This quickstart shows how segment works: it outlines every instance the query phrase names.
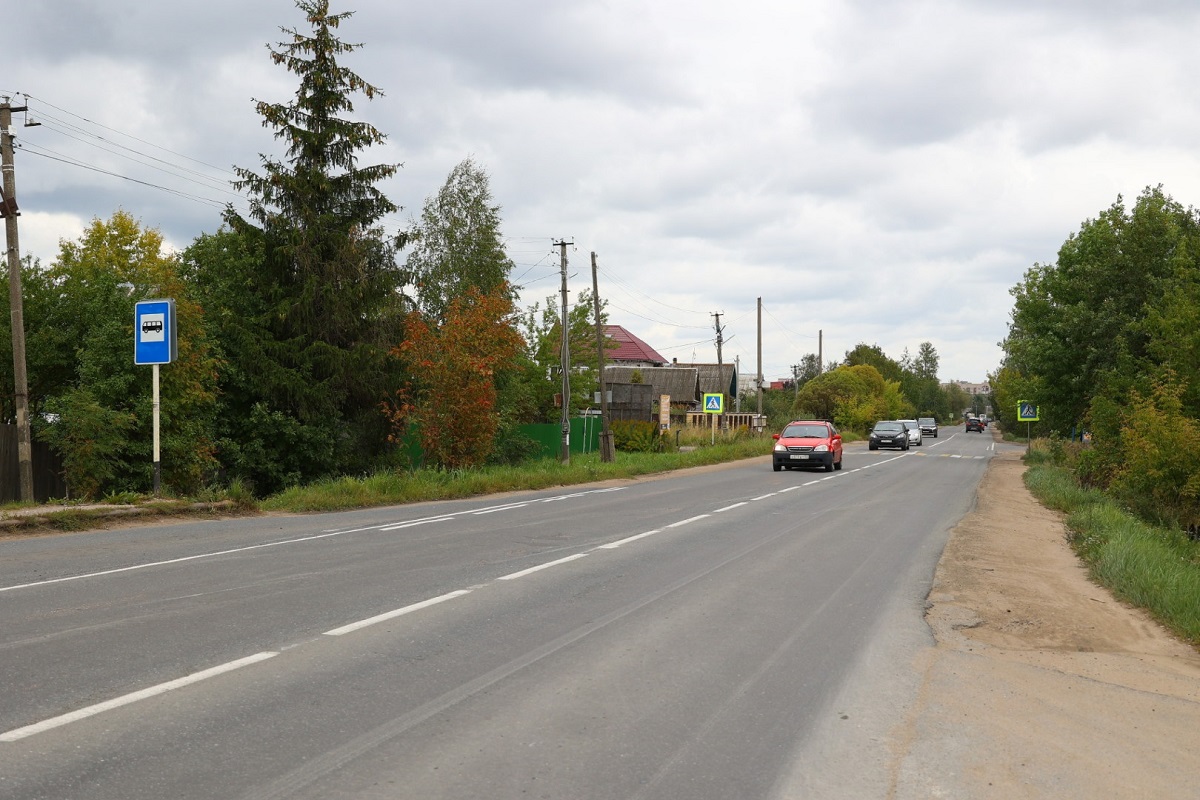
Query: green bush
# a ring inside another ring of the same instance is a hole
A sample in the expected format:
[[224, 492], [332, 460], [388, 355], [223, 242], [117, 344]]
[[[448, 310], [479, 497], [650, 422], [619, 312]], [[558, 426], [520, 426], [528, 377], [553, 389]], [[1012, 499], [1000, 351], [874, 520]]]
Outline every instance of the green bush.
[[127, 432], [134, 427], [134, 415], [104, 408], [87, 389], [78, 389], [47, 403], [47, 409], [56, 421], [39, 424], [38, 436], [63, 458], [64, 474], [69, 491], [75, 498], [88, 499], [97, 498], [124, 467], [128, 456]]
[[662, 448], [662, 442], [658, 427], [655, 423], [643, 421], [619, 420], [613, 422], [612, 427], [613, 440], [615, 449], [622, 452], [638, 453], [659, 452]]

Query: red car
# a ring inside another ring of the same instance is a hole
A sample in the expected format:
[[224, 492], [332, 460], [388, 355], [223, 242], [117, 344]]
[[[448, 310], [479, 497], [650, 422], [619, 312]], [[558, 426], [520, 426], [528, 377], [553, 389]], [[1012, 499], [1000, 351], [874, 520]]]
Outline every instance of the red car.
[[772, 460], [774, 472], [786, 468], [815, 467], [830, 471], [842, 469], [843, 440], [833, 423], [821, 420], [799, 420], [788, 423], [781, 433], [772, 435], [775, 441]]

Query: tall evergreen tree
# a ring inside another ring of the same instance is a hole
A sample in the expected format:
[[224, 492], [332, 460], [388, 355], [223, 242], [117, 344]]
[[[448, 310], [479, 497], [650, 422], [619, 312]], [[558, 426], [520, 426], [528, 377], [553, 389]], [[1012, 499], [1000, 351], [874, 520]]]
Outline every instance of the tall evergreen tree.
[[[404, 242], [386, 237], [379, 224], [383, 217], [399, 210], [376, 186], [396, 173], [398, 165], [358, 166], [360, 153], [386, 138], [370, 124], [349, 119], [354, 93], [374, 99], [381, 91], [337, 61], [362, 46], [341, 41], [335, 31], [352, 12], [330, 14], [328, 0], [296, 0], [313, 33], [284, 28], [289, 40], [270, 48], [272, 60], [300, 78], [296, 94], [289, 103], [256, 102], [262, 121], [286, 147], [286, 160], [263, 156], [261, 173], [239, 167], [236, 185], [251, 197], [248, 219], [229, 209], [225, 219], [232, 232], [197, 242], [192, 261], [211, 300], [226, 310], [219, 332], [230, 367], [223, 380], [226, 413], [222, 458], [233, 471], [255, 480], [259, 491], [271, 491], [286, 483], [366, 467], [386, 443], [386, 423], [379, 406], [398, 384], [398, 363], [388, 352], [400, 336], [399, 272], [395, 251]], [[291, 461], [295, 468], [279, 471], [278, 464]]]

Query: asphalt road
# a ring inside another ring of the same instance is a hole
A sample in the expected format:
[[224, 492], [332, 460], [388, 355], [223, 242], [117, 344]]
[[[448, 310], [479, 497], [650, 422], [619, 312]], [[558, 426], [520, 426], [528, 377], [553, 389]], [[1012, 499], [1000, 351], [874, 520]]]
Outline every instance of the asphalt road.
[[969, 509], [993, 446], [991, 437], [963, 433], [961, 426], [904, 453], [849, 446], [841, 472], [771, 471], [769, 458], [649, 480], [347, 513], [168, 525], [0, 542], [0, 798], [670, 798], [883, 797], [890, 777], [884, 736], [913, 694], [911, 658], [931, 640], [921, 617], [930, 579], [950, 528]]

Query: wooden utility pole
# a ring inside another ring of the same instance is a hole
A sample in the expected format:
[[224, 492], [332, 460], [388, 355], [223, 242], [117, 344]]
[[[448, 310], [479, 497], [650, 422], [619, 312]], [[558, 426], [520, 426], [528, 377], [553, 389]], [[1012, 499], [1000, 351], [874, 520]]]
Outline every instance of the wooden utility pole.
[[819, 375], [823, 373], [823, 330], [819, 330], [818, 343], [818, 373]]
[[567, 275], [567, 246], [575, 244], [571, 242], [561, 241], [554, 244], [560, 248], [561, 282], [561, 336], [560, 353], [561, 387], [562, 398], [560, 419], [561, 427], [560, 463], [570, 464], [570, 419], [569, 415], [570, 397], [569, 373], [570, 369], [569, 340], [569, 321]]
[[756, 375], [757, 397], [757, 415], [760, 419], [757, 421], [761, 422], [763, 403], [762, 393], [763, 389], [762, 358], [762, 300], [760, 296], [757, 300], [757, 370]]
[[609, 417], [608, 402], [605, 377], [605, 351], [601, 317], [601, 305], [598, 293], [597, 262], [594, 250], [591, 254], [591, 260], [596, 333], [598, 352], [598, 382], [601, 400], [600, 458], [602, 462], [615, 462], [615, 449], [609, 425]]
[[26, 106], [12, 108], [9, 97], [4, 97], [0, 103], [0, 156], [3, 174], [3, 192], [0, 196], [0, 215], [5, 219], [5, 225], [10, 294], [10, 312], [14, 375], [14, 395], [18, 441], [20, 497], [23, 502], [34, 502], [34, 497], [25, 344], [18, 230], [17, 218], [19, 214], [16, 198], [14, 157], [11, 128], [13, 111], [27, 111]]
[[716, 342], [718, 362], [718, 372], [717, 374], [718, 386], [722, 395], [722, 413], [715, 416], [714, 424], [719, 427], [723, 427], [725, 386], [723, 384], [723, 370], [722, 353], [723, 333], [720, 323], [720, 319], [721, 313], [714, 313], [716, 334]]

